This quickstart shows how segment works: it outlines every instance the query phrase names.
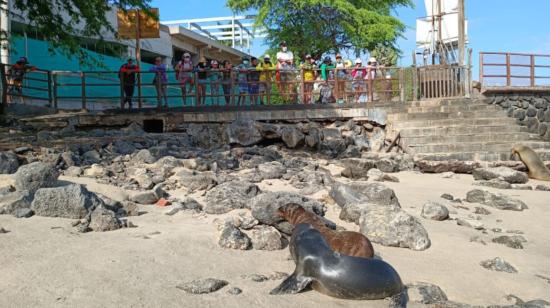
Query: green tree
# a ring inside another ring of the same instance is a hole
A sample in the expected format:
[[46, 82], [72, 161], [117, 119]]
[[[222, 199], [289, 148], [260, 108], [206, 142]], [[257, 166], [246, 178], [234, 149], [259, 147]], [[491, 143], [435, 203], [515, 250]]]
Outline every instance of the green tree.
[[391, 67], [396, 66], [400, 55], [400, 51], [393, 46], [383, 45], [385, 44], [378, 44], [370, 53], [371, 56], [376, 58], [379, 64], [383, 65], [387, 67]]
[[[150, 0], [33, 0], [11, 0], [13, 10], [9, 13], [13, 15], [18, 14], [30, 22], [25, 27], [30, 28], [40, 34], [42, 39], [50, 44], [50, 50], [57, 48], [66, 54], [79, 56], [81, 60], [86, 58], [86, 51], [81, 49], [81, 37], [88, 37], [97, 38], [99, 44], [104, 43], [104, 38], [107, 34], [117, 33], [108, 20], [106, 13], [113, 9], [125, 9], [136, 8], [148, 11]], [[8, 33], [2, 33], [0, 39], [8, 39]], [[4, 5], [7, 0], [0, 0]]]
[[272, 48], [276, 48], [280, 41], [286, 41], [290, 49], [295, 52], [301, 57], [308, 53], [317, 58], [328, 52], [351, 50], [370, 51], [380, 44], [395, 47], [396, 39], [401, 36], [405, 28], [404, 24], [391, 14], [396, 7], [403, 6], [413, 6], [412, 0], [269, 0], [227, 0], [228, 6], [234, 10], [240, 12], [252, 9], [258, 11], [256, 25], [266, 27], [268, 36], [267, 41]]

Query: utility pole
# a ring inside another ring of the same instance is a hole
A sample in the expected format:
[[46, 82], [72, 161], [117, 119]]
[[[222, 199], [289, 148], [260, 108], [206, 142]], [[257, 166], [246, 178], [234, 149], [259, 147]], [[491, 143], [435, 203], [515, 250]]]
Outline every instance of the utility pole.
[[2, 33], [2, 39], [0, 43], [0, 62], [5, 64], [9, 64], [9, 50], [11, 31], [10, 8], [10, 0], [2, 0], [0, 3], [0, 30]]
[[458, 23], [459, 21], [458, 30], [459, 34], [458, 32], [459, 37], [458, 40], [459, 66], [463, 66], [465, 62], [465, 40], [466, 42], [465, 35], [465, 0], [459, 0], [458, 3], [458, 15]]
[[443, 17], [441, 0], [437, 0], [437, 7], [438, 29], [438, 46], [439, 60], [439, 64], [446, 64], [446, 54], [443, 40], [442, 25], [442, 21]]

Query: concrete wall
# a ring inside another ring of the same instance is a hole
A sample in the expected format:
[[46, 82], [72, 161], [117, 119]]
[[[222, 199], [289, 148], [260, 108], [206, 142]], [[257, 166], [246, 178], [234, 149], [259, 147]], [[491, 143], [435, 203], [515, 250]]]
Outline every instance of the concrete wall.
[[550, 90], [546, 93], [504, 93], [486, 94], [485, 98], [487, 102], [501, 107], [506, 110], [507, 110], [508, 116], [515, 118], [519, 124], [527, 128], [529, 132], [540, 135], [546, 140], [550, 140]]

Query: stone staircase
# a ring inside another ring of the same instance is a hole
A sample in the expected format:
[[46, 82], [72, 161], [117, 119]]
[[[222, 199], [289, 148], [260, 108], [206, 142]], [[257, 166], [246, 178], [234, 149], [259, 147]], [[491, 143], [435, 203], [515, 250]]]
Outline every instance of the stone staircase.
[[486, 104], [482, 99], [444, 99], [436, 100], [409, 102], [402, 105], [396, 105], [386, 108], [388, 112], [388, 121], [395, 130], [400, 131], [402, 138], [414, 152], [418, 159], [435, 160], [448, 160], [452, 159], [485, 161], [510, 160], [511, 148], [516, 144], [521, 143], [532, 148], [546, 161], [550, 161], [550, 142], [542, 140], [539, 135], [528, 133], [526, 128], [517, 124], [515, 119], [507, 116], [506, 111], [498, 106]]

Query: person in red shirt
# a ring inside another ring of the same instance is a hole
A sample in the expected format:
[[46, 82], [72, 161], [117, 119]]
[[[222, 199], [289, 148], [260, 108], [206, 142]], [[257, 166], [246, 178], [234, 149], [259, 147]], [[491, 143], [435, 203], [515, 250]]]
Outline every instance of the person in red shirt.
[[124, 103], [123, 108], [126, 103], [128, 103], [128, 108], [132, 110], [132, 100], [134, 92], [136, 79], [136, 73], [139, 72], [139, 67], [133, 63], [133, 59], [128, 59], [127, 63], [122, 65], [119, 70], [119, 76], [121, 84], [124, 94]]
[[23, 82], [25, 74], [28, 72], [36, 70], [36, 67], [30, 65], [26, 57], [21, 57], [16, 63], [10, 67], [7, 74], [9, 87], [8, 88], [8, 92], [13, 94], [15, 93], [22, 94]]

